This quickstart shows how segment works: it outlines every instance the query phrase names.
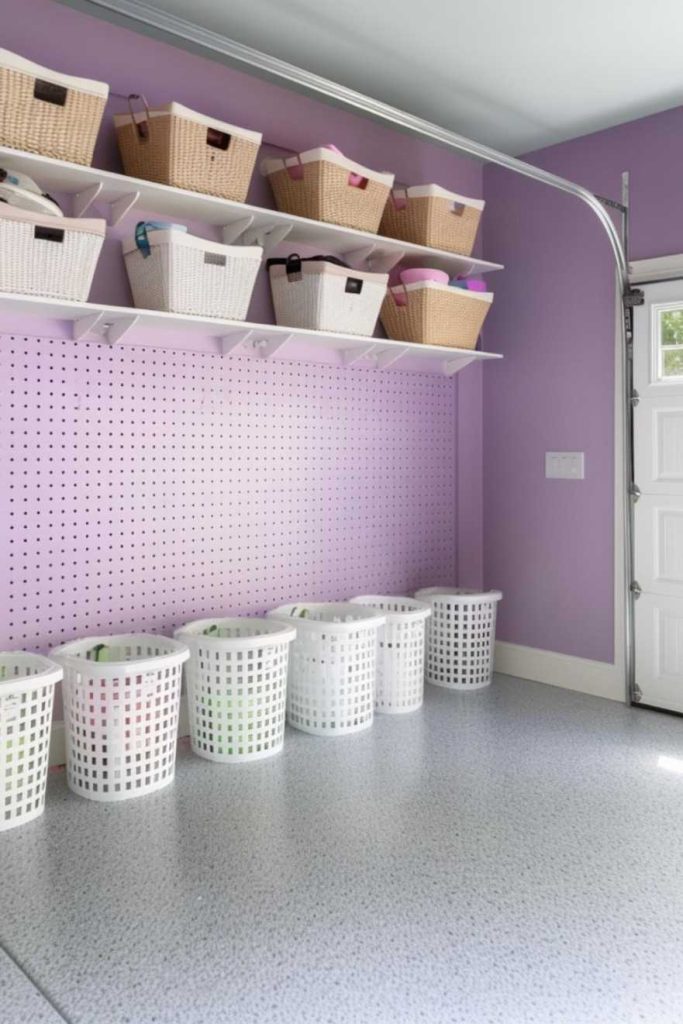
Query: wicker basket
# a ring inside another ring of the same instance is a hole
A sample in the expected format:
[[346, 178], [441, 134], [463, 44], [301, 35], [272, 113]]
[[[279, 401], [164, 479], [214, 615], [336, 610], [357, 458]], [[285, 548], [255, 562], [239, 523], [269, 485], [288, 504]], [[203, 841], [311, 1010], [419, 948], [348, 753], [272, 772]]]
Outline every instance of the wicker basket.
[[7, 50], [0, 49], [0, 144], [79, 164], [89, 165], [92, 161], [93, 152], [109, 91], [106, 83], [62, 75], [31, 62]]
[[317, 148], [286, 159], [266, 159], [260, 168], [270, 182], [278, 209], [284, 212], [310, 219], [324, 221], [373, 233], [377, 233], [384, 207], [394, 180], [394, 175], [370, 170], [329, 149]]
[[386, 204], [379, 229], [381, 234], [412, 243], [419, 244], [467, 256], [471, 255], [484, 206], [484, 201], [465, 197], [432, 184], [393, 190]]
[[475, 348], [483, 324], [493, 299], [493, 293], [472, 292], [429, 281], [424, 281], [405, 286], [401, 285], [388, 290], [381, 309], [380, 318], [389, 338], [425, 344], [467, 349]]
[[40, 214], [0, 203], [0, 291], [77, 301], [87, 300], [106, 231], [105, 220], [67, 218]]
[[227, 246], [175, 230], [150, 230], [146, 236], [148, 256], [144, 254], [136, 239], [124, 241], [123, 248], [126, 268], [136, 307], [225, 319], [245, 320], [257, 274], [260, 267], [263, 250], [257, 246]]
[[[145, 111], [122, 114], [114, 116], [117, 139], [125, 173], [131, 176], [241, 202], [245, 201], [262, 137], [259, 133], [215, 120], [193, 111], [177, 103], [150, 110], [142, 96]], [[131, 95], [130, 100], [139, 98]]]
[[369, 336], [374, 332], [387, 285], [388, 275], [352, 270], [320, 258], [304, 258], [292, 256], [285, 260], [274, 259], [267, 262], [277, 325]]

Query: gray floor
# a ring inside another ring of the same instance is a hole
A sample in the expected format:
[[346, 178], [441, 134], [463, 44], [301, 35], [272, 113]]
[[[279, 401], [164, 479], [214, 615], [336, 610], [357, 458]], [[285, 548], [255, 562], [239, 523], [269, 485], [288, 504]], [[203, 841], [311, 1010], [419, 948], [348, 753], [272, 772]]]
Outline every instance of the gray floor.
[[[62, 773], [51, 776], [44, 818], [0, 837], [0, 940], [64, 1020], [76, 1024], [417, 1024], [679, 1024], [683, 1019], [683, 776], [660, 766], [659, 757], [683, 758], [683, 720], [501, 676], [489, 691], [460, 695], [430, 688], [424, 711], [405, 718], [379, 717], [370, 733], [326, 741], [292, 732], [281, 757], [250, 766], [224, 767], [181, 753], [175, 786], [151, 797], [114, 806], [95, 805], [68, 793]], [[53, 1023], [52, 1015], [26, 1017], [27, 981], [0, 962], [2, 1024]]]

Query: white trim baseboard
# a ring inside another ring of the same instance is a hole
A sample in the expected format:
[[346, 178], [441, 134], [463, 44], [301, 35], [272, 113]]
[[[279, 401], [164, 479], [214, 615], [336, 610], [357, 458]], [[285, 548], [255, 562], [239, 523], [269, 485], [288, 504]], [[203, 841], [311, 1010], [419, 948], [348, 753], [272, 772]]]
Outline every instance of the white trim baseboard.
[[624, 685], [623, 671], [615, 665], [500, 641], [495, 646], [495, 671], [501, 673], [568, 689], [590, 695], [623, 702], [624, 698]]
[[[66, 756], [65, 733], [65, 725], [63, 721], [54, 721], [52, 725], [49, 755], [49, 767], [65, 765]], [[178, 737], [181, 738], [189, 735], [189, 718], [186, 694], [182, 694], [180, 703]]]

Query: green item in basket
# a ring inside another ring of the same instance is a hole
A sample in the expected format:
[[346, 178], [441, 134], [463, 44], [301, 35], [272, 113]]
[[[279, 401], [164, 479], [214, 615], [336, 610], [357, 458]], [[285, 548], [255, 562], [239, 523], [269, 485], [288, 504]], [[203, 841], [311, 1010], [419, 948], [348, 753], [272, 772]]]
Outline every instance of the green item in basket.
[[218, 625], [214, 624], [207, 628], [203, 631], [203, 635], [208, 636], [217, 636], [219, 631], [217, 626]]
[[98, 662], [106, 662], [114, 659], [110, 658], [111, 653], [110, 650], [106, 644], [102, 643], [92, 648], [88, 653], [88, 659]]

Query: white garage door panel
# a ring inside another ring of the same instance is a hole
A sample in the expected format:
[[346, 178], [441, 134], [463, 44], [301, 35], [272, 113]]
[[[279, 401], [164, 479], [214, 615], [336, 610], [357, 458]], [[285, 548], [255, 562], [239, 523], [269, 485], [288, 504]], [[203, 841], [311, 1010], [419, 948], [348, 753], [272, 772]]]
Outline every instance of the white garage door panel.
[[664, 399], [641, 401], [635, 409], [634, 418], [635, 440], [635, 477], [641, 490], [656, 493], [683, 493], [683, 401], [679, 398], [676, 402], [668, 397]]
[[643, 702], [655, 706], [683, 712], [683, 598], [665, 597], [657, 595], [643, 594], [636, 603], [636, 678], [646, 682], [646, 687], [641, 684]]
[[634, 409], [634, 480], [641, 492], [634, 506], [635, 578], [642, 591], [635, 602], [636, 682], [642, 703], [683, 712], [683, 279], [644, 286], [644, 304], [636, 309], [634, 341], [634, 385], [639, 399]]
[[636, 564], [636, 577], [643, 591], [672, 596], [680, 596], [683, 592], [683, 496], [643, 495], [638, 501], [635, 508]]

